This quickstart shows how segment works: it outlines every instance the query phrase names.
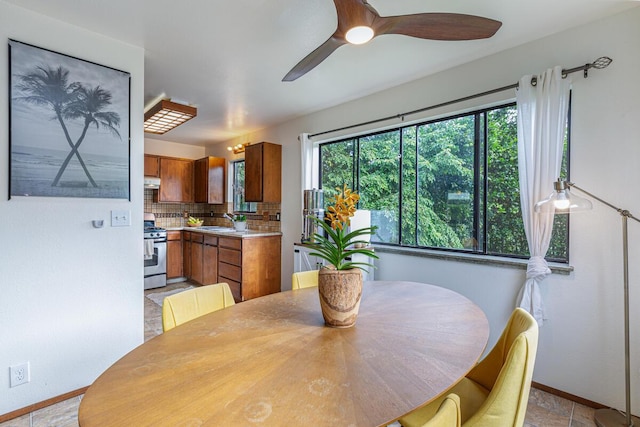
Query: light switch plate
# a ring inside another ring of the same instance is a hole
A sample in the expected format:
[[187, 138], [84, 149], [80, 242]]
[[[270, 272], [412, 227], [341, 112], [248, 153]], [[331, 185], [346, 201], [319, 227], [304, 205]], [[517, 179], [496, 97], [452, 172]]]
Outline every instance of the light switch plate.
[[111, 210], [111, 226], [114, 227], [131, 226], [130, 210]]

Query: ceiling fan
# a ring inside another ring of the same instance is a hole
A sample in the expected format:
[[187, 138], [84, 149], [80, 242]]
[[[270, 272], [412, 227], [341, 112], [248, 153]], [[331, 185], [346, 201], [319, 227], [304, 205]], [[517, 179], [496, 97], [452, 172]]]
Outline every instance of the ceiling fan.
[[346, 43], [359, 44], [365, 43], [374, 37], [385, 34], [400, 34], [424, 39], [454, 41], [488, 38], [494, 35], [503, 23], [499, 21], [477, 16], [452, 13], [423, 13], [383, 17], [365, 0], [333, 0], [336, 8], [338, 20], [337, 28], [330, 38], [303, 59], [284, 77], [282, 81], [293, 81], [307, 73], [319, 64], [338, 48]]

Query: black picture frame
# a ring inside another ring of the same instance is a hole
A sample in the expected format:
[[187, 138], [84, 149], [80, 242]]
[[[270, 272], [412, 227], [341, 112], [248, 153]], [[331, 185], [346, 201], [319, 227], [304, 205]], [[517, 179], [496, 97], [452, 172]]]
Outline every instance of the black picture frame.
[[131, 200], [130, 181], [130, 73], [14, 40], [9, 41], [9, 199], [15, 196], [64, 197], [123, 199]]

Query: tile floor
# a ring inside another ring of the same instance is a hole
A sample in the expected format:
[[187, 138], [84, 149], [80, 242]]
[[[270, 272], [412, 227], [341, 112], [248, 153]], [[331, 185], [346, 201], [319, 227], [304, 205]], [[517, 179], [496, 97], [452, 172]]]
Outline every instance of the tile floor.
[[[524, 427], [590, 427], [595, 426], [593, 419], [593, 409], [571, 401], [547, 393], [537, 389], [532, 389], [530, 395]], [[82, 397], [79, 396], [0, 424], [0, 427], [77, 427], [77, 411]], [[154, 337], [162, 332], [161, 315], [161, 308], [148, 298], [144, 298], [145, 308], [145, 341]], [[170, 285], [165, 288], [145, 291], [145, 294], [157, 292], [162, 292], [177, 288], [191, 286], [187, 281]], [[396, 422], [391, 426], [397, 426]]]

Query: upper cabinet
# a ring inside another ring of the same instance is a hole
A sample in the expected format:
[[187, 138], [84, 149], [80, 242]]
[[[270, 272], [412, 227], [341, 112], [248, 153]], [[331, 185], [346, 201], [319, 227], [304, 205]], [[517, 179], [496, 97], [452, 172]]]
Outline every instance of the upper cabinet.
[[159, 167], [159, 156], [152, 155], [148, 155], [144, 154], [144, 177], [159, 177], [160, 170]]
[[160, 157], [159, 162], [161, 183], [158, 192], [158, 202], [171, 202], [190, 203], [194, 202], [194, 160]]
[[265, 142], [255, 144], [245, 147], [245, 201], [250, 202], [277, 203], [281, 203], [281, 185], [282, 149], [281, 145]]
[[221, 204], [225, 202], [226, 159], [209, 156], [195, 161], [194, 182], [195, 203]]

